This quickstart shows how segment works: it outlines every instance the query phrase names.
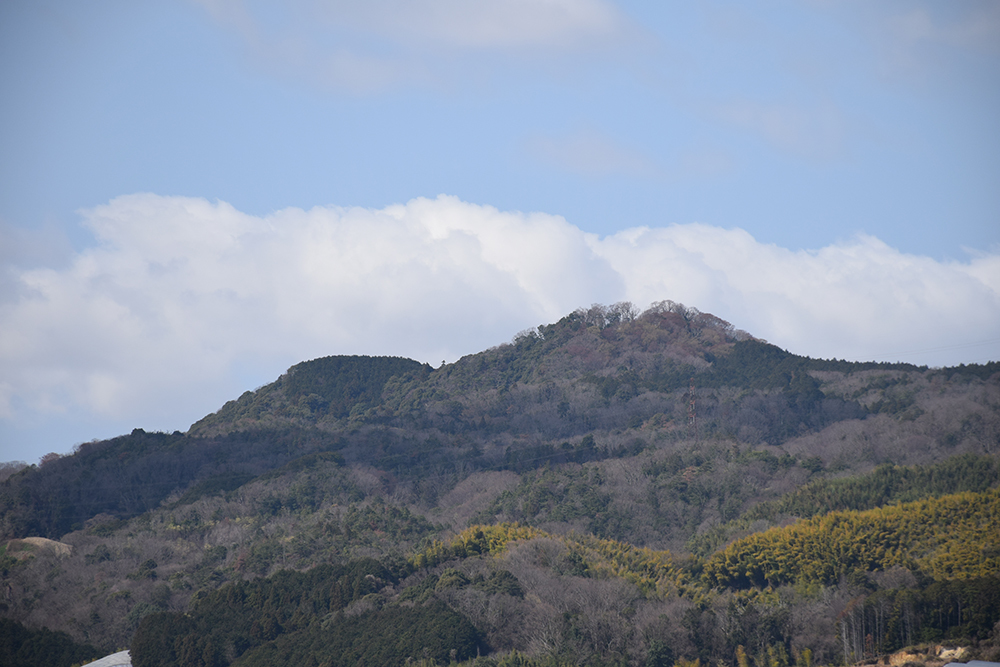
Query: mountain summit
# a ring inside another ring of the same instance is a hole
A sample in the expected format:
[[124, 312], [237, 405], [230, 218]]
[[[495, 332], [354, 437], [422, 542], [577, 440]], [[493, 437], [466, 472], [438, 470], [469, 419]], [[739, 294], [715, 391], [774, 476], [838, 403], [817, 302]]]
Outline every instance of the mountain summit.
[[[858, 660], [928, 638], [972, 637], [987, 658], [1000, 612], [1000, 550], [996, 489], [1000, 479], [1000, 369], [996, 363], [943, 369], [811, 359], [772, 346], [711, 315], [665, 301], [642, 313], [627, 303], [577, 310], [557, 322], [521, 332], [510, 342], [438, 367], [399, 357], [331, 356], [297, 364], [272, 383], [238, 397], [182, 433], [132, 432], [17, 471], [0, 484], [1, 567], [7, 592], [0, 607], [21, 647], [90, 641], [106, 652], [130, 644], [137, 665], [400, 664], [422, 658], [440, 664], [492, 654], [489, 664], [672, 664], [676, 660], [779, 666]], [[36, 549], [30, 536], [60, 541], [63, 551]], [[396, 636], [398, 627], [420, 628], [418, 635]]]

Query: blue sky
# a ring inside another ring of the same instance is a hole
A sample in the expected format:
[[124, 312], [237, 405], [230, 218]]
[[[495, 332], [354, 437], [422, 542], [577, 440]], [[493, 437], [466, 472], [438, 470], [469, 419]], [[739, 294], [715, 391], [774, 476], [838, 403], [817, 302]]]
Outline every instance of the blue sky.
[[680, 300], [800, 354], [944, 365], [1000, 359], [1000, 5], [994, 2], [863, 2], [663, 3], [596, 0], [374, 0], [369, 2], [224, 0], [79, 3], [11, 0], [0, 6], [0, 443], [0, 460], [27, 459], [137, 427], [180, 430], [244, 390], [268, 382], [297, 360], [337, 353], [402, 354], [437, 364], [510, 339], [513, 334], [594, 302]]

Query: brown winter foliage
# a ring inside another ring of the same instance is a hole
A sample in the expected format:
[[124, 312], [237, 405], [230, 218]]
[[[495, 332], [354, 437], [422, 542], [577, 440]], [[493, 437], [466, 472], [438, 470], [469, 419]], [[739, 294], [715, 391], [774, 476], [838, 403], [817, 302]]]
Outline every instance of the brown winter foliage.
[[[591, 307], [517, 335], [512, 342], [438, 368], [399, 358], [333, 357], [298, 364], [273, 383], [238, 398], [179, 434], [143, 432], [85, 444], [40, 466], [0, 465], [0, 615], [33, 630], [46, 627], [109, 652], [131, 644], [185, 665], [338, 663], [339, 648], [362, 640], [386, 660], [444, 662], [465, 657], [477, 664], [584, 664], [786, 666], [863, 660], [919, 642], [963, 639], [978, 656], [995, 656], [1000, 638], [1000, 550], [995, 491], [1000, 481], [1000, 369], [996, 363], [947, 369], [809, 359], [778, 349], [696, 309], [665, 301], [642, 313], [629, 304]], [[313, 603], [304, 581], [326, 581], [320, 566], [336, 565], [341, 588], [352, 571], [360, 588]], [[403, 620], [440, 638], [420, 653], [385, 629]], [[255, 587], [273, 592], [272, 603], [222, 604]], [[48, 538], [72, 547], [69, 552], [40, 548], [23, 538]]]

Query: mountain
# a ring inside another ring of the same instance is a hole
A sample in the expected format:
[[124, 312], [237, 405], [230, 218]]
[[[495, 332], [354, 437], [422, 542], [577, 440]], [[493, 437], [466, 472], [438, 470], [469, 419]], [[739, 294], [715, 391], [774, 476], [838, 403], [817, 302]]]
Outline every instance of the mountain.
[[[680, 659], [778, 667], [861, 659], [917, 642], [964, 636], [985, 657], [1000, 646], [1000, 527], [995, 525], [1000, 445], [1000, 363], [944, 368], [809, 359], [770, 345], [714, 316], [669, 301], [641, 313], [627, 303], [592, 307], [517, 335], [511, 342], [436, 368], [403, 358], [334, 356], [296, 364], [276, 381], [225, 404], [183, 433], [133, 433], [79, 446], [73, 454], [19, 470], [0, 484], [0, 571], [4, 580], [0, 615], [34, 630], [44, 627], [109, 651], [132, 644], [136, 664], [400, 664], [407, 659], [501, 664], [671, 664]], [[926, 518], [920, 532], [893, 510]], [[44, 549], [27, 537], [46, 538], [68, 547]], [[361, 642], [371, 650], [356, 655], [344, 648]], [[423, 628], [403, 638], [393, 628]]]

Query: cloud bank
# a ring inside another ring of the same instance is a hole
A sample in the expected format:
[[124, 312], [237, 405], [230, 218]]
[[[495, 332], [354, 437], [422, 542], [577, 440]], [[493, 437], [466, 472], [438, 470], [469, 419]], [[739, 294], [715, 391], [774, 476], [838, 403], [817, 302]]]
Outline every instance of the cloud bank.
[[293, 362], [333, 354], [403, 355], [436, 364], [509, 340], [517, 330], [555, 320], [579, 307], [628, 299], [640, 307], [668, 298], [713, 313], [754, 334], [799, 354], [852, 359], [902, 360], [940, 365], [1000, 358], [1000, 253], [949, 263], [904, 254], [866, 235], [815, 251], [795, 251], [758, 242], [745, 231], [694, 224], [633, 228], [605, 238], [585, 233], [558, 215], [506, 212], [444, 196], [374, 210], [357, 208], [286, 209], [263, 218], [248, 215], [223, 202], [137, 193], [81, 213], [98, 243], [60, 268], [22, 268], [9, 264], [0, 306], [0, 420], [8, 425], [80, 414], [152, 427], [182, 428], [246, 388], [269, 380]]

